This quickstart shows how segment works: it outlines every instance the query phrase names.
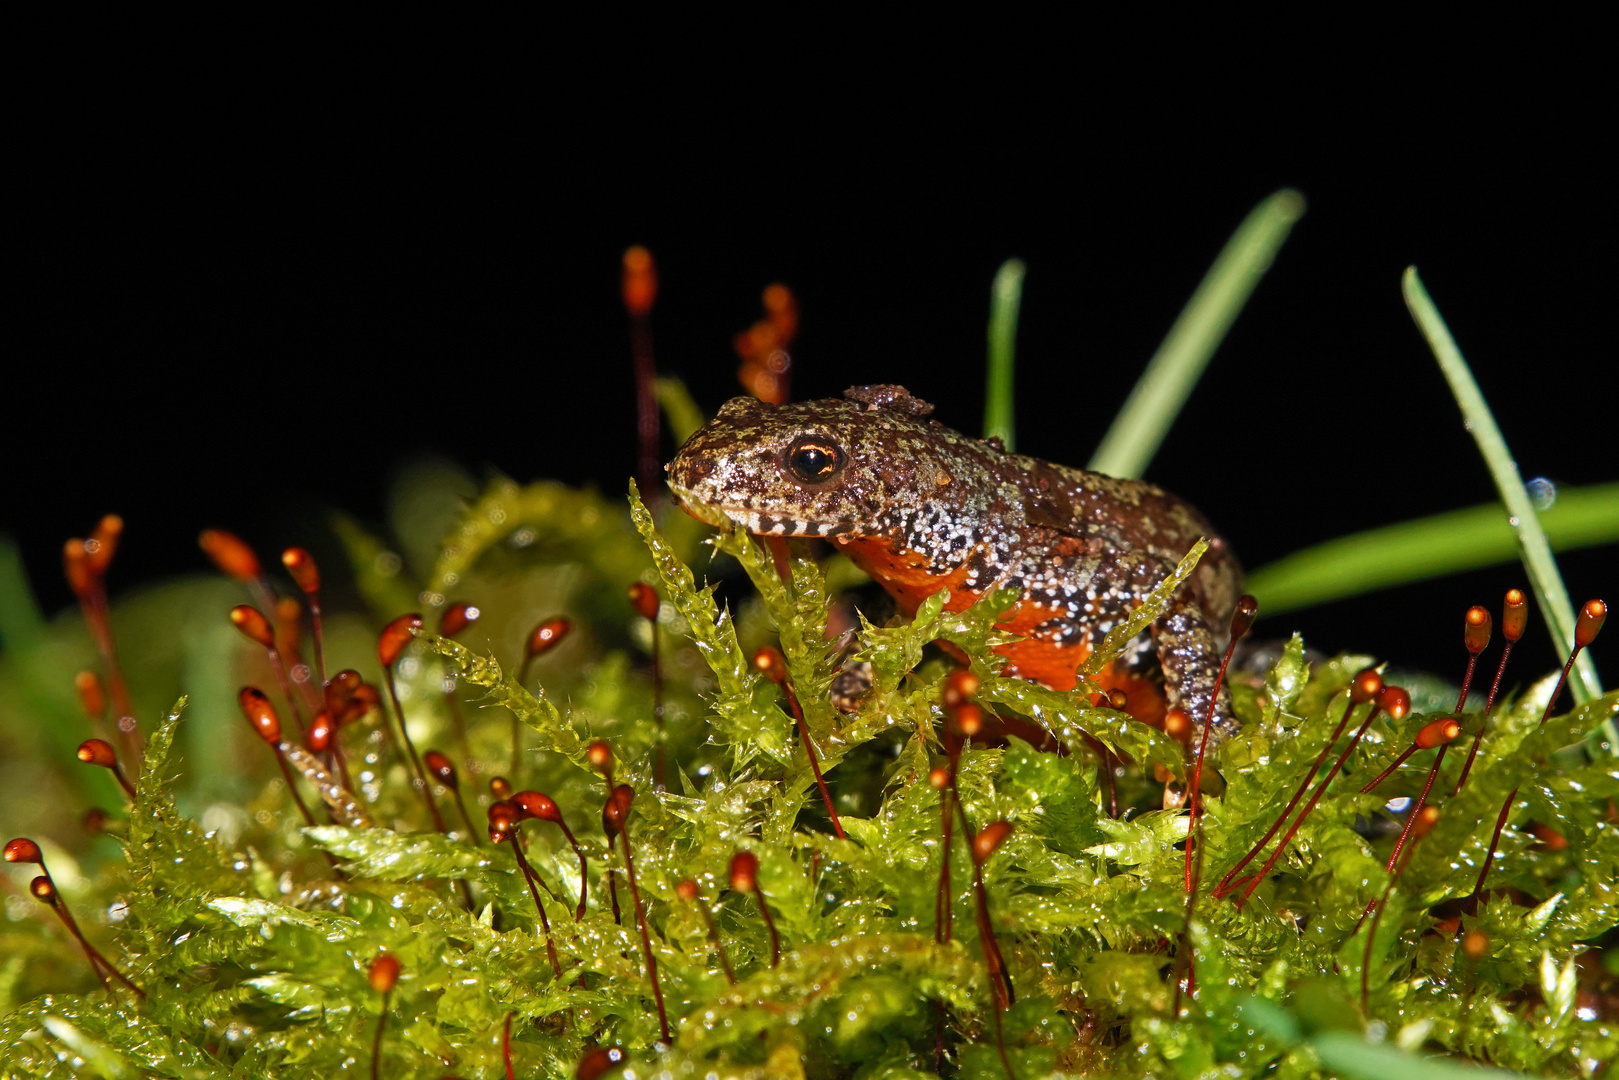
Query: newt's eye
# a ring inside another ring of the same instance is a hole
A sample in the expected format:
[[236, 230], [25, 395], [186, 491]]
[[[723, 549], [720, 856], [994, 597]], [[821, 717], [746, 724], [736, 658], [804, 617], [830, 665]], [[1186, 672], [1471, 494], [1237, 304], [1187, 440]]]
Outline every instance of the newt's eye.
[[840, 470], [843, 464], [843, 453], [836, 444], [822, 437], [809, 436], [799, 439], [789, 449], [786, 455], [786, 463], [791, 473], [799, 480], [806, 483], [819, 483], [828, 480]]

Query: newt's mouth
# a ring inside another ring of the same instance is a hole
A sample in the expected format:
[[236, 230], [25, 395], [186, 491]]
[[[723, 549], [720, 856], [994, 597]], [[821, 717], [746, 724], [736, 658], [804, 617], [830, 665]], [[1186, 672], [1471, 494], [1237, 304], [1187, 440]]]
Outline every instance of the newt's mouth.
[[787, 537], [829, 537], [849, 534], [855, 530], [855, 523], [846, 521], [821, 522], [800, 520], [788, 516], [766, 513], [752, 508], [706, 503], [695, 497], [690, 490], [671, 483], [670, 487], [683, 509], [699, 520], [719, 528], [737, 527], [754, 534]]

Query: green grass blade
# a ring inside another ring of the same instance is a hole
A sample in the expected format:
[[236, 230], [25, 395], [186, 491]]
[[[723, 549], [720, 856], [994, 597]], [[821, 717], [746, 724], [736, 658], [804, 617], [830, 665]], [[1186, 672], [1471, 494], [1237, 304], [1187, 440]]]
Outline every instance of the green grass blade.
[[1305, 200], [1298, 191], [1283, 188], [1262, 202], [1244, 219], [1220, 253], [1157, 350], [1090, 461], [1088, 468], [1117, 477], [1136, 478], [1143, 474], [1201, 374], [1297, 220], [1305, 211]]
[[[1518, 557], [1518, 539], [1497, 502], [1434, 515], [1341, 537], [1295, 553], [1250, 573], [1245, 587], [1259, 600], [1262, 614], [1269, 616], [1397, 585], [1513, 561]], [[1553, 550], [1566, 550], [1619, 541], [1619, 486], [1618, 482], [1579, 488], [1559, 487], [1556, 502], [1539, 517]]]
[[1014, 399], [1015, 339], [1026, 267], [1022, 261], [1014, 258], [1006, 261], [999, 269], [992, 284], [990, 320], [988, 326], [988, 357], [985, 414], [983, 432], [985, 437], [999, 437], [1008, 451], [1014, 450]]
[[9, 536], [0, 533], [0, 649], [16, 654], [26, 651], [39, 641], [44, 634], [45, 620], [30, 587], [18, 548]]
[[1358, 1035], [1342, 1031], [1326, 1031], [1310, 1040], [1316, 1056], [1329, 1072], [1354, 1080], [1528, 1080], [1527, 1074], [1452, 1060], [1448, 1058], [1407, 1053], [1391, 1045], [1370, 1043]]
[[[1540, 609], [1552, 630], [1554, 643], [1560, 656], [1566, 659], [1572, 647], [1575, 620], [1573, 609], [1540, 520], [1495, 419], [1445, 323], [1413, 267], [1408, 267], [1402, 277], [1402, 292], [1410, 312], [1430, 345], [1494, 480], [1515, 533], [1520, 552]], [[1580, 656], [1570, 687], [1580, 703], [1599, 697], [1603, 691], [1588, 653]]]

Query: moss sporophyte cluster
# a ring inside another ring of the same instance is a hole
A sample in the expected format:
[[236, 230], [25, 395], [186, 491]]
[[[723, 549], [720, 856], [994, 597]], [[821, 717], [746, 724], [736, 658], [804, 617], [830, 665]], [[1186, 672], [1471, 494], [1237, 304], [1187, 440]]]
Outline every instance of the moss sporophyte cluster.
[[[465, 508], [420, 574], [349, 520], [339, 524], [367, 610], [324, 611], [326, 666], [355, 668], [334, 734], [347, 778], [297, 736], [265, 653], [223, 617], [251, 594], [229, 579], [167, 587], [113, 611], [127, 655], [191, 691], [165, 714], [149, 703], [165, 687], [131, 687], [145, 739], [129, 800], [102, 769], [64, 773], [66, 753], [39, 732], [94, 734], [63, 692], [88, 653], [81, 622], [66, 620], [5, 657], [0, 691], [57, 818], [92, 799], [118, 807], [97, 819], [99, 838], [42, 828], [38, 854], [54, 877], [50, 903], [8, 891], [0, 964], [0, 1073], [33, 1077], [691, 1077], [1156, 1076], [1479, 1076], [1474, 1062], [1537, 1074], [1596, 1076], [1615, 1058], [1613, 929], [1619, 921], [1619, 767], [1567, 750], [1619, 709], [1614, 693], [1540, 723], [1554, 679], [1502, 695], [1460, 793], [1452, 796], [1465, 755], [1452, 753], [1437, 777], [1439, 815], [1392, 876], [1385, 867], [1402, 819], [1385, 806], [1419, 793], [1434, 753], [1420, 750], [1371, 794], [1361, 790], [1437, 721], [1455, 720], [1445, 693], [1413, 683], [1411, 707], [1380, 710], [1268, 875], [1217, 900], [1220, 880], [1270, 828], [1346, 719], [1351, 732], [1374, 710], [1356, 680], [1376, 659], [1349, 655], [1311, 664], [1296, 636], [1263, 668], [1231, 676], [1240, 733], [1211, 749], [1203, 777], [1196, 903], [1188, 904], [1185, 809], [1164, 809], [1164, 790], [1184, 791], [1194, 749], [1077, 691], [1060, 693], [1001, 675], [994, 624], [1015, 598], [999, 593], [955, 614], [935, 595], [911, 618], [873, 626], [848, 603], [859, 573], [794, 541], [779, 564], [757, 539], [559, 485], [497, 482]], [[412, 745], [397, 742], [375, 635], [404, 610], [476, 603], [478, 620], [391, 639], [394, 681]], [[264, 687], [313, 826], [300, 817], [271, 748], [244, 723], [235, 694], [243, 683]], [[1021, 719], [1060, 753], [1011, 736], [964, 740], [945, 703], [953, 685], [987, 718]], [[958, 799], [947, 901], [941, 909], [941, 767], [954, 756]], [[516, 676], [536, 610], [569, 618], [572, 628]], [[635, 582], [653, 588], [662, 722], [654, 720], [653, 627], [624, 598]], [[1470, 901], [1504, 799], [1516, 791], [1484, 894]], [[1116, 651], [1165, 605], [1173, 578], [1102, 649]], [[69, 911], [107, 965], [89, 963], [51, 908]], [[411, 754], [430, 755], [434, 828]], [[812, 744], [843, 834], [835, 835], [806, 746]], [[394, 539], [407, 555], [433, 547], [421, 534]], [[762, 670], [757, 654], [778, 647], [785, 671]], [[1470, 742], [1482, 715], [1471, 711], [1452, 734]], [[934, 641], [969, 657], [973, 681]]]

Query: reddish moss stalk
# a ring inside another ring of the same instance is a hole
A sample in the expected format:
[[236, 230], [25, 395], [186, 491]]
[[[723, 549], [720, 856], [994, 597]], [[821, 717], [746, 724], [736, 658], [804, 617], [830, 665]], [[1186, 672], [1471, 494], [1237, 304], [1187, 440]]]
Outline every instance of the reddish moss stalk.
[[373, 1042], [371, 1073], [372, 1080], [380, 1080], [381, 1053], [391, 993], [397, 981], [401, 966], [397, 958], [385, 953], [371, 963], [368, 973], [368, 980], [373, 989], [382, 995], [381, 1007]]
[[940, 879], [936, 897], [935, 939], [937, 943], [944, 944], [951, 940], [952, 933], [951, 876], [951, 862], [953, 838], [954, 809], [952, 803], [954, 788], [954, 777], [951, 769], [934, 767], [929, 776], [930, 784], [940, 791], [941, 827], [941, 860]]
[[[1375, 908], [1364, 952], [1361, 979], [1361, 995], [1363, 1014], [1369, 1013], [1369, 968], [1374, 941], [1381, 918], [1393, 889], [1415, 852], [1415, 842], [1402, 863], [1391, 871], [1389, 880], [1381, 895], [1367, 911], [1371, 911]], [[1433, 807], [1424, 807], [1412, 812], [1411, 819], [1419, 821], [1414, 837], [1419, 840], [1430, 832], [1439, 820], [1439, 811]], [[1395, 858], [1400, 854], [1397, 847]], [[1363, 912], [1361, 922], [1367, 914]], [[1356, 931], [1360, 928], [1357, 922]]]
[[1355, 750], [1364, 734], [1380, 711], [1387, 711], [1393, 719], [1400, 719], [1409, 712], [1409, 695], [1400, 687], [1385, 687], [1379, 694], [1377, 703], [1341, 753], [1325, 778], [1323, 778], [1269, 859], [1247, 885], [1242, 898], [1245, 902], [1269, 873], [1286, 849], [1291, 840], [1320, 799], [1351, 753]]
[[[1408, 813], [1403, 829], [1394, 847], [1386, 867], [1390, 873], [1396, 873], [1396, 864], [1414, 828], [1423, 817], [1423, 812], [1451, 741], [1459, 734], [1460, 726], [1456, 720], [1444, 719], [1427, 724], [1419, 734], [1414, 745], [1419, 748], [1430, 748], [1437, 744], [1438, 751], [1420, 794]], [[1371, 910], [1369, 905], [1361, 917], [1362, 921]]]
[[658, 446], [660, 419], [654, 388], [656, 373], [650, 325], [650, 316], [657, 293], [657, 271], [651, 254], [646, 248], [636, 245], [626, 250], [623, 259], [622, 291], [624, 304], [630, 320], [631, 346], [637, 401], [638, 467], [640, 489], [649, 500], [660, 491]]
[[88, 941], [57, 890], [38, 845], [29, 838], [19, 837], [8, 842], [3, 850], [4, 862], [38, 865], [42, 873], [30, 882], [30, 891], [39, 900], [49, 906], [80, 946], [103, 988], [111, 991], [105, 975], [109, 973], [142, 998], [146, 996], [143, 990], [129, 979]]
[[677, 895], [683, 900], [696, 906], [706, 926], [711, 942], [714, 946], [722, 970], [731, 986], [736, 984], [736, 979], [710, 908], [701, 894], [695, 881], [687, 879], [680, 882], [676, 888]]
[[[1212, 892], [1218, 898], [1227, 895], [1236, 876], [1250, 861], [1263, 851], [1275, 834], [1289, 818], [1345, 728], [1356, 705], [1371, 702], [1382, 689], [1382, 677], [1375, 669], [1367, 668], [1358, 673], [1352, 683], [1344, 712], [1332, 735], [1324, 745], [1316, 760], [1290, 799], [1283, 811], [1264, 835], [1224, 876]], [[1367, 720], [1376, 715], [1378, 708], [1374, 707]]]
[[806, 753], [835, 834], [839, 839], [845, 839], [846, 835], [820, 768], [819, 759], [805, 721], [804, 714], [791, 683], [785, 659], [776, 649], [765, 647], [755, 654], [754, 661], [756, 667], [768, 678], [782, 687], [789, 707], [789, 711]]
[[1526, 626], [1527, 616], [1526, 597], [1519, 589], [1509, 589], [1504, 599], [1502, 628], [1505, 641], [1503, 652], [1488, 696], [1483, 716], [1452, 795], [1459, 794], [1466, 782], [1494, 707], [1507, 663], [1515, 643], [1521, 636]]
[[469, 839], [476, 845], [481, 842], [478, 833], [466, 808], [459, 787], [458, 776], [453, 764], [447, 756], [435, 750], [429, 750], [424, 757], [424, 764], [436, 779], [451, 792], [460, 815], [468, 830]]
[[72, 539], [66, 542], [64, 549], [64, 568], [68, 581], [78, 600], [101, 661], [106, 684], [112, 700], [115, 724], [127, 755], [138, 767], [142, 758], [142, 747], [136, 732], [138, 726], [131, 700], [118, 657], [116, 641], [111, 624], [104, 578], [124, 526], [118, 515], [107, 515], [99, 523], [88, 540]]
[[627, 594], [632, 607], [649, 622], [651, 639], [650, 655], [652, 667], [656, 737], [653, 777], [655, 786], [661, 790], [665, 788], [665, 757], [666, 731], [664, 719], [664, 696], [660, 649], [660, 635], [658, 621], [661, 599], [655, 588], [642, 582], [636, 582], [629, 587]]
[[779, 936], [764, 895], [758, 883], [758, 859], [754, 853], [745, 850], [735, 853], [730, 865], [730, 882], [732, 890], [740, 892], [751, 892], [754, 896], [766, 926], [771, 948], [770, 966], [774, 968], [779, 964], [780, 948]]
[[489, 833], [491, 841], [496, 844], [509, 842], [536, 909], [555, 977], [560, 979], [561, 969], [548, 919], [541, 901], [536, 883], [537, 876], [523, 854], [518, 831], [522, 811], [514, 804], [506, 801], [496, 801], [488, 810]]
[[980, 944], [990, 976], [997, 1011], [1005, 1011], [1016, 1001], [1015, 989], [993, 928], [987, 891], [982, 874], [982, 864], [1013, 828], [1008, 822], [993, 822], [981, 832], [974, 832], [957, 791], [954, 801], [970, 851], [973, 855], [975, 914], [980, 936]]
[[[1543, 727], [1552, 711], [1570, 672], [1581, 651], [1595, 639], [1605, 621], [1608, 606], [1600, 600], [1592, 600], [1582, 607], [1576, 622], [1574, 645], [1551, 694], [1539, 723]], [[1483, 861], [1475, 887], [1470, 897], [1475, 900], [1481, 896], [1499, 844], [1499, 840], [1516, 798], [1518, 788], [1514, 787], [1503, 802], [1487, 853]]]
[[525, 791], [512, 795], [512, 801], [524, 815], [556, 824], [561, 830], [579, 861], [581, 882], [579, 899], [575, 914], [576, 921], [581, 920], [586, 909], [588, 885], [588, 865], [585, 854], [561, 814], [554, 800], [541, 792]]
[[621, 783], [614, 788], [603, 811], [604, 821], [611, 821], [622, 845], [626, 874], [637, 926], [642, 943], [645, 962], [659, 1018], [662, 1041], [667, 1045], [672, 1042], [656, 961], [652, 948], [643, 905], [640, 899], [627, 828], [628, 819], [634, 795], [633, 787]]
[[409, 734], [394, 675], [393, 667], [404, 647], [423, 624], [420, 615], [410, 614], [396, 619], [386, 627], [379, 638], [378, 653], [403, 744], [408, 752], [408, 762], [437, 831], [448, 834], [448, 830], [432, 796], [426, 772]]
[[1189, 816], [1185, 856], [1184, 878], [1186, 891], [1191, 894], [1195, 888], [1194, 847], [1201, 847], [1200, 789], [1209, 734], [1214, 722], [1214, 715], [1236, 644], [1247, 633], [1257, 614], [1257, 601], [1250, 595], [1245, 594], [1240, 597], [1231, 621], [1230, 636], [1202, 730], [1191, 786], [1188, 796]]
[[[613, 776], [613, 754], [608, 744], [603, 741], [596, 741], [587, 748], [587, 758], [593, 767], [602, 773], [610, 796], [615, 787]], [[607, 833], [608, 845], [608, 859], [604, 866], [604, 876], [607, 882], [611, 907], [616, 925], [622, 925], [621, 909], [617, 895], [613, 868], [611, 862], [613, 835], [610, 829]], [[604, 830], [609, 827], [604, 816]]]

